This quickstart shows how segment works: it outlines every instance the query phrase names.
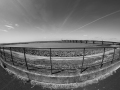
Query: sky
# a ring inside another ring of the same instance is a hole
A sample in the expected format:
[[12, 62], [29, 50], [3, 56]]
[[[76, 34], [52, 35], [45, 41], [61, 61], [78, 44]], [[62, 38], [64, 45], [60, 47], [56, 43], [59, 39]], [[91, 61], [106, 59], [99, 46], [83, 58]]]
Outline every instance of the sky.
[[94, 40], [103, 40], [116, 41], [120, 41], [120, 34], [119, 36], [120, 30], [120, 0], [0, 0], [0, 43], [19, 42], [36, 41], [53, 40], [74, 39], [79, 40], [83, 39]]

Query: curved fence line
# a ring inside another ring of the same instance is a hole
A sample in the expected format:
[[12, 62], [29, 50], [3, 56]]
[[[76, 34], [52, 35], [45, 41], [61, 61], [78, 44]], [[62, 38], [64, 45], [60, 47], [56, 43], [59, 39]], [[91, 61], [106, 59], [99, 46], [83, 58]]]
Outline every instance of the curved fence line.
[[[80, 73], [82, 73], [88, 70], [94, 69], [99, 67], [100, 68], [105, 67], [107, 65], [113, 64], [115, 62], [119, 60], [120, 60], [120, 43], [116, 42], [110, 42], [109, 41], [109, 45], [115, 45], [117, 46], [106, 46], [108, 43], [104, 41], [98, 41], [102, 44], [98, 44], [103, 46], [94, 47], [90, 47], [70, 48], [36, 48], [18, 47], [3, 47], [5, 46], [0, 47], [0, 57], [5, 61], [11, 64], [12, 65], [17, 66], [21, 68], [24, 68], [28, 70], [32, 70], [43, 69], [48, 70], [53, 74], [59, 73], [66, 70], [74, 70], [79, 69], [80, 71]], [[52, 57], [71, 57], [69, 56], [78, 57], [82, 57], [82, 60], [80, 60], [76, 61], [76, 65], [74, 60], [71, 62], [65, 62], [65, 59], [63, 62], [65, 63], [58, 63], [58, 61], [56, 61], [56, 62], [52, 60]], [[26, 54], [32, 55], [43, 56], [49, 57], [49, 62], [43, 59], [41, 60], [30, 60], [27, 56]], [[90, 60], [86, 60], [85, 57], [88, 55], [92, 55], [97, 54], [99, 53], [102, 53], [102, 55], [101, 57], [93, 58], [87, 58]], [[12, 52], [18, 52], [23, 54], [23, 57], [20, 57], [16, 54]], [[83, 43], [90, 43], [90, 41], [85, 41], [83, 42], [82, 40], [79, 42]], [[91, 40], [92, 44], [96, 44], [96, 41], [92, 41]], [[111, 51], [109, 50], [113, 50], [113, 52], [111, 52], [108, 54], [105, 53]], [[67, 40], [62, 42], [72, 42]], [[78, 42], [78, 41], [73, 40], [75, 41], [73, 42]], [[66, 51], [61, 51], [64, 50]], [[94, 64], [93, 62], [94, 60]], [[79, 62], [79, 66], [78, 64]]]

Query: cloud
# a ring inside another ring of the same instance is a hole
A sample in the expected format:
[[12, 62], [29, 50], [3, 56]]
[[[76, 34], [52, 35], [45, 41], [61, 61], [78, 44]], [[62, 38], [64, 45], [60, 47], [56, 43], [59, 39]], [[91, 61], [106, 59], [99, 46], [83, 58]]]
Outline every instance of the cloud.
[[1, 29], [0, 30], [0, 31], [7, 32], [9, 31]]
[[9, 29], [14, 29], [14, 27], [9, 25], [5, 25], [5, 27], [7, 27]]
[[17, 27], [20, 25], [16, 24], [14, 25]]

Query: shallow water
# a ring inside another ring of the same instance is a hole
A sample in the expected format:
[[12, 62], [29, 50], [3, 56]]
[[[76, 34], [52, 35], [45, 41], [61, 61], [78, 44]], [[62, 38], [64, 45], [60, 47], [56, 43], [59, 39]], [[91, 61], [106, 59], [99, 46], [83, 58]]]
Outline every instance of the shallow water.
[[[33, 47], [46, 48], [66, 48], [77, 47], [75, 48], [80, 47], [86, 47], [90, 46], [88, 47], [92, 46], [90, 47], [95, 46], [93, 44], [89, 44], [79, 43], [30, 43], [28, 44], [20, 44], [10, 45], [6, 45], [4, 46], [13, 47]], [[95, 43], [95, 45], [96, 45], [96, 44]]]

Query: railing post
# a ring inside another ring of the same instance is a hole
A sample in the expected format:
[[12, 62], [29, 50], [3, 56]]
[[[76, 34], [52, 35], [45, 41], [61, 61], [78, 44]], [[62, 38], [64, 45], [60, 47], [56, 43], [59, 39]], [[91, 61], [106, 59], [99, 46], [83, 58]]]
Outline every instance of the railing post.
[[102, 44], [103, 46], [103, 42], [102, 40]]
[[50, 58], [51, 70], [51, 75], [52, 73], [52, 65], [51, 54], [51, 47], [50, 49]]
[[95, 44], [95, 41], [93, 41], [93, 44]]
[[82, 40], [80, 40], [80, 43], [82, 43]]
[[77, 39], [76, 42], [77, 43], [78, 43]]
[[28, 71], [28, 66], [26, 58], [25, 49], [26, 48], [23, 48], [24, 52], [24, 58], [27, 69]]
[[12, 52], [11, 47], [10, 47], [11, 59], [11, 60], [14, 66], [14, 62]]
[[3, 52], [5, 61], [6, 61], [5, 51], [4, 50], [4, 46], [3, 48]]
[[81, 73], [82, 73], [83, 65], [84, 65], [84, 61], [85, 51], [85, 47], [83, 50], [83, 57], [81, 69]]
[[101, 67], [102, 69], [104, 59], [105, 53], [105, 47], [104, 47], [103, 57], [102, 58]]
[[1, 48], [0, 46], [0, 51], [1, 57], [2, 59], [2, 53]]
[[120, 59], [120, 43], [119, 45], [119, 61]]
[[114, 48], [113, 59], [112, 58], [111, 64], [112, 64], [114, 59], [115, 53], [115, 46]]

